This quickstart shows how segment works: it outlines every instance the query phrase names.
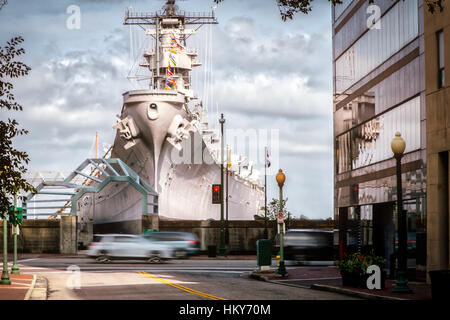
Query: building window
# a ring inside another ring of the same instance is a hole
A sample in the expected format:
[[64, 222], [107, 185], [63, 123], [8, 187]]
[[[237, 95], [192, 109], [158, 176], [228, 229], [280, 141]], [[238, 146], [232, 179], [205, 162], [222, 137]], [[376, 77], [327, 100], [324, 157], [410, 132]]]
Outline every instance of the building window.
[[408, 141], [405, 153], [420, 149], [421, 126], [420, 113], [420, 97], [418, 96], [372, 119], [367, 121], [336, 137], [336, 165], [338, 174], [348, 171], [353, 170], [392, 158], [392, 152], [390, 148], [390, 144], [396, 131], [401, 132], [406, 142]]
[[380, 20], [382, 27], [381, 29], [370, 29], [365, 33], [335, 61], [335, 68], [336, 72], [335, 81], [335, 93], [341, 94], [387, 60], [393, 55], [418, 36], [419, 25], [418, 20], [418, 0], [398, 1]]
[[443, 30], [441, 30], [437, 32], [438, 52], [438, 88], [440, 88], [444, 87], [445, 83], [444, 60], [444, 37]]

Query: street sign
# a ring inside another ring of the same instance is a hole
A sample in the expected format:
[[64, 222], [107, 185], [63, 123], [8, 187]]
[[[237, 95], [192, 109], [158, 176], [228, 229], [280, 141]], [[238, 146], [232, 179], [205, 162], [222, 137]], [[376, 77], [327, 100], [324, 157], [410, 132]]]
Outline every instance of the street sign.
[[284, 216], [283, 212], [277, 212], [277, 223], [279, 224], [283, 224], [284, 222]]
[[8, 211], [9, 219], [9, 224], [12, 225], [22, 224], [23, 220], [23, 208], [21, 207], [16, 207], [16, 211], [14, 213], [14, 207], [10, 207]]

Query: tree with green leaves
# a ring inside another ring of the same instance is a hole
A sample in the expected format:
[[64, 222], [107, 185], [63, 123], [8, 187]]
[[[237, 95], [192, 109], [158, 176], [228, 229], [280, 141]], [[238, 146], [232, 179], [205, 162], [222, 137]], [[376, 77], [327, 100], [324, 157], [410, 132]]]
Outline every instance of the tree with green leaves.
[[[25, 135], [29, 132], [24, 129], [20, 129], [17, 121], [9, 118], [7, 121], [0, 120], [0, 185], [1, 189], [0, 196], [0, 212], [3, 214], [7, 212], [8, 208], [12, 206], [11, 197], [21, 191], [34, 191], [33, 186], [26, 181], [22, 176], [27, 171], [25, 166], [30, 160], [28, 154], [13, 147], [13, 139], [18, 136]], [[14, 86], [12, 82], [13, 79], [22, 77], [28, 74], [31, 68], [22, 62], [16, 60], [17, 57], [25, 53], [24, 49], [18, 47], [24, 40], [20, 36], [14, 38], [7, 42], [6, 46], [0, 48], [0, 112], [5, 112], [5, 110], [22, 111], [22, 107], [15, 99], [13, 92]], [[4, 120], [3, 114], [0, 118]]]
[[[279, 8], [282, 20], [285, 21], [289, 19], [293, 19], [294, 14], [300, 12], [304, 14], [308, 14], [312, 9], [312, 4], [314, 0], [275, 0]], [[425, 0], [424, 3], [427, 7], [432, 14], [438, 10], [441, 11], [443, 10], [443, 2], [446, 0]], [[336, 6], [342, 4], [342, 0], [328, 0], [332, 5]], [[225, 0], [214, 0], [215, 3], [219, 3]], [[375, 0], [369, 0], [369, 3], [373, 3]], [[391, 1], [397, 1], [393, 0]]]
[[[271, 202], [267, 204], [267, 220], [269, 221], [278, 219], [277, 218], [277, 213], [280, 212], [280, 208], [279, 201], [278, 199], [273, 198]], [[284, 199], [283, 200], [283, 211], [284, 217], [292, 217], [291, 212], [286, 209], [286, 203], [288, 199], [288, 198]], [[264, 213], [263, 213], [258, 216], [264, 218]], [[265, 211], [265, 207], [261, 207], [261, 211]]]

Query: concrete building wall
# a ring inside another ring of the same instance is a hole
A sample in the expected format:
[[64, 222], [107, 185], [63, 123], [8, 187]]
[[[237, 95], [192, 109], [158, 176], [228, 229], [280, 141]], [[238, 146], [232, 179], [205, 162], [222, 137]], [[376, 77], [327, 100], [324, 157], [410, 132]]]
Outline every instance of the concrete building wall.
[[[77, 237], [76, 232], [76, 217], [72, 216], [69, 216], [62, 219], [54, 219], [24, 220], [19, 232], [17, 239], [18, 251], [20, 253], [62, 253], [71, 254], [76, 253], [76, 241]], [[8, 224], [8, 252], [13, 253], [13, 238], [11, 225]], [[3, 221], [0, 221], [0, 238], [3, 242]]]
[[[427, 154], [428, 167], [427, 178], [427, 256], [427, 270], [450, 269], [450, 241], [449, 194], [449, 182], [450, 118], [450, 16], [450, 5], [443, 1], [444, 11], [431, 14], [424, 8], [425, 65], [426, 82]], [[442, 88], [438, 88], [438, 46], [437, 32], [443, 29], [444, 41], [445, 84]]]

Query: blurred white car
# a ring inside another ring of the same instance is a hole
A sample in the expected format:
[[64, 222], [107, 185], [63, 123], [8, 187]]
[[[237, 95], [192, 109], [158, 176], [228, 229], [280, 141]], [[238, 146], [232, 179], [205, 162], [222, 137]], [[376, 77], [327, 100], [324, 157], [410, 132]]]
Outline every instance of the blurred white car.
[[99, 261], [108, 261], [112, 259], [145, 259], [153, 263], [159, 262], [173, 258], [173, 250], [170, 246], [154, 243], [141, 236], [120, 234], [106, 234], [102, 235], [94, 235], [94, 241], [90, 244], [89, 249], [87, 254]]

